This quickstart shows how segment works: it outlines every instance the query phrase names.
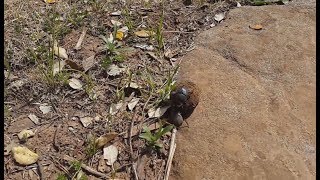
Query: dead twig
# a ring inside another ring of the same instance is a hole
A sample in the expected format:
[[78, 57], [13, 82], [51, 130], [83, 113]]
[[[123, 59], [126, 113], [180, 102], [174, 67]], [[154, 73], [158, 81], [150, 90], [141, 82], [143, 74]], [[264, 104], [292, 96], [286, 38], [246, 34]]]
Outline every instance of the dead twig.
[[[142, 111], [142, 115], [143, 113], [142, 117], [145, 117], [145, 112], [144, 112], [146, 107], [151, 99], [152, 98], [152, 94], [150, 94], [147, 100], [144, 105]], [[141, 125], [141, 124], [140, 123], [140, 125]]]
[[80, 34], [80, 38], [79, 38], [77, 43], [75, 47], [73, 48], [76, 50], [80, 50], [81, 49], [81, 45], [83, 41], [87, 31], [87, 29], [88, 28], [84, 27], [81, 36]]
[[57, 143], [57, 135], [59, 130], [60, 130], [61, 125], [60, 123], [56, 129], [54, 136], [53, 145], [56, 151], [59, 152], [60, 150], [60, 148], [58, 144]]
[[[82, 168], [88, 172], [98, 177], [104, 178], [105, 179], [109, 179], [110, 177], [105, 174], [101, 173], [86, 165], [82, 163], [81, 164], [81, 168]], [[67, 155], [64, 155], [63, 159], [70, 162], [71, 161], [76, 161], [76, 159]]]
[[[131, 160], [133, 161], [134, 157], [133, 156], [132, 139], [132, 131], [134, 123], [138, 110], [139, 109], [136, 109], [132, 119], [131, 122], [129, 133], [129, 144], [130, 148]], [[135, 179], [136, 180], [138, 180], [139, 179], [137, 174], [136, 165], [134, 162], [132, 162], [132, 168]]]
[[[37, 162], [38, 169], [37, 167], [39, 174], [40, 180], [43, 180], [44, 178], [44, 173], [43, 168], [40, 162], [40, 158]], [[39, 156], [39, 151], [37, 150], [36, 151], [36, 152]]]
[[57, 160], [55, 159], [57, 158], [50, 155], [48, 156], [50, 157], [52, 162], [56, 164], [54, 165], [59, 169], [61, 170], [70, 177], [71, 176], [68, 170], [69, 169], [67, 169]]
[[175, 127], [172, 132], [172, 135], [170, 145], [170, 149], [167, 163], [166, 168], [165, 176], [164, 180], [168, 180], [170, 173], [172, 161], [174, 154], [176, 146], [175, 140], [176, 136], [176, 133], [177, 131]]

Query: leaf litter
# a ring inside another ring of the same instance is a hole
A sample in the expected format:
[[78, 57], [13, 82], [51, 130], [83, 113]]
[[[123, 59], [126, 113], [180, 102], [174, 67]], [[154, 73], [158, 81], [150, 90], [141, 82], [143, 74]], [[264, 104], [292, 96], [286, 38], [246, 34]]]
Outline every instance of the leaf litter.
[[31, 121], [35, 124], [38, 125], [40, 122], [38, 117], [34, 114], [29, 114], [28, 116]]
[[39, 155], [28, 149], [27, 147], [17, 146], [12, 148], [13, 156], [16, 162], [17, 162], [22, 165], [29, 165], [34, 163], [38, 160], [39, 156]]
[[74, 89], [79, 90], [81, 90], [83, 85], [82, 86], [82, 82], [78, 79], [74, 78], [70, 78], [72, 79], [69, 79], [69, 86]]
[[40, 111], [44, 114], [46, 114], [52, 111], [52, 106], [46, 105], [48, 104], [44, 104], [39, 106]]
[[117, 159], [118, 155], [118, 150], [116, 146], [112, 145], [109, 146], [104, 148], [103, 149], [103, 156], [106, 161], [107, 159], [107, 165], [112, 166]]

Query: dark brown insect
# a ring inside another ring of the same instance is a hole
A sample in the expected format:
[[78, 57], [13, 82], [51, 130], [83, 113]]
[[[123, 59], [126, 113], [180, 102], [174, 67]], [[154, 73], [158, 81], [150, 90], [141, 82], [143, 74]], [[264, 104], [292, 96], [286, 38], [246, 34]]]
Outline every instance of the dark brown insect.
[[172, 106], [169, 110], [169, 122], [177, 126], [179, 126], [182, 124], [183, 120], [187, 119], [193, 112], [199, 102], [199, 97], [200, 91], [196, 84], [188, 80], [185, 80], [178, 82], [174, 91], [172, 91], [170, 95], [171, 105]]

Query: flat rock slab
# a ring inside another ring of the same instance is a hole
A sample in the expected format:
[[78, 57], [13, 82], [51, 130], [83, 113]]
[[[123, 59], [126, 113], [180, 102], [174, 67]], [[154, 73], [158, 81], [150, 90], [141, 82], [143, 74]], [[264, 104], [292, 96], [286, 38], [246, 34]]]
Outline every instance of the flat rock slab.
[[[200, 103], [188, 120], [190, 128], [183, 128], [178, 131], [177, 140], [177, 147], [173, 162], [170, 179], [198, 180], [225, 179], [315, 179], [316, 169], [316, 48], [316, 22], [315, 7], [285, 5], [281, 6], [241, 7], [230, 11], [226, 20], [213, 29], [204, 32], [197, 38], [196, 49], [184, 57], [182, 61], [180, 76], [192, 80], [201, 88]], [[249, 25], [262, 24], [263, 30], [250, 30]]]

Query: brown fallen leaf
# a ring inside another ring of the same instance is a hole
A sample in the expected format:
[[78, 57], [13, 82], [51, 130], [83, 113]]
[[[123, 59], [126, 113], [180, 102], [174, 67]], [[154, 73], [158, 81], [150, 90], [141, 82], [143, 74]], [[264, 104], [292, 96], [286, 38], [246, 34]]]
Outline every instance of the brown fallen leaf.
[[71, 68], [76, 70], [83, 71], [83, 68], [75, 62], [71, 60], [66, 60], [66, 64], [70, 66]]
[[95, 55], [93, 55], [87, 58], [82, 61], [82, 66], [85, 72], [87, 71], [92, 67], [93, 67], [96, 62], [95, 59]]
[[141, 30], [134, 33], [134, 34], [139, 37], [145, 38], [151, 36], [155, 34], [153, 31]]
[[110, 133], [106, 133], [108, 134], [103, 135], [96, 139], [95, 143], [96, 143], [97, 148], [100, 148], [107, 144], [107, 143], [111, 141], [116, 137], [117, 137], [118, 133], [112, 132]]
[[260, 24], [255, 24], [257, 25], [250, 25], [249, 28], [256, 30], [260, 30], [264, 27]]

